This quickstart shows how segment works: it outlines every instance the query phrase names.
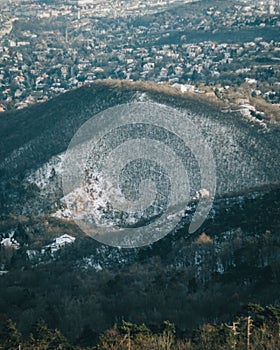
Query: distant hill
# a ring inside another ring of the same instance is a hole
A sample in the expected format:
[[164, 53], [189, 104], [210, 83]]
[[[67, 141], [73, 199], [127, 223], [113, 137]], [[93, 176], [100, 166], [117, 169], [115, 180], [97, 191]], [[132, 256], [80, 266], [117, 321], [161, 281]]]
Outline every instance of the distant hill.
[[[170, 87], [157, 84], [107, 80], [109, 81], [100, 81], [64, 94], [45, 103], [36, 105], [26, 109], [1, 114], [0, 125], [0, 177], [4, 178], [18, 175], [23, 176], [28, 171], [37, 169], [52, 157], [65, 151], [71, 139], [79, 127], [87, 120], [99, 112], [115, 105], [138, 101], [141, 94], [145, 94], [145, 99], [151, 101], [172, 106], [189, 114], [194, 122], [199, 126], [217, 157], [217, 168], [231, 176], [231, 183], [235, 175], [240, 179], [241, 170], [248, 187], [262, 183], [273, 182], [279, 180], [279, 129], [275, 127], [264, 131], [260, 126], [249, 123], [239, 115], [230, 113], [224, 114], [220, 112], [220, 105], [199, 94], [183, 95]], [[230, 190], [236, 189], [235, 184]]]

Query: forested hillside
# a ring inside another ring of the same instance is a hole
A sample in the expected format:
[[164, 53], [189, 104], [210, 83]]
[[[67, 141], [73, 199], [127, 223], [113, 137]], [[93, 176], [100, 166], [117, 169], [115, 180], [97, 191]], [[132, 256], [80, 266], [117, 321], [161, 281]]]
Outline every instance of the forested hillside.
[[[50, 349], [93, 348], [99, 344], [98, 349], [197, 349], [278, 349], [279, 335], [280, 235], [279, 150], [279, 130], [277, 126], [266, 129], [247, 121], [237, 114], [221, 113], [220, 107], [197, 97], [184, 96], [168, 89], [151, 84], [111, 82], [98, 82], [74, 91], [44, 104], [20, 111], [4, 113], [0, 121], [1, 150], [0, 155], [0, 203], [1, 207], [0, 222], [0, 349], [11, 350], [21, 344], [21, 349]], [[190, 235], [188, 228], [196, 205], [193, 201], [185, 210], [183, 218], [176, 228], [161, 240], [145, 247], [130, 249], [115, 248], [101, 244], [86, 235], [70, 220], [56, 215], [63, 209], [60, 170], [60, 162], [71, 138], [80, 126], [93, 115], [117, 104], [144, 100], [171, 106], [185, 113], [200, 127], [205, 138], [210, 143], [217, 162], [217, 194], [208, 217], [198, 231]], [[72, 242], [59, 247], [55, 245], [63, 236]], [[259, 304], [265, 307], [254, 306], [249, 303]]]

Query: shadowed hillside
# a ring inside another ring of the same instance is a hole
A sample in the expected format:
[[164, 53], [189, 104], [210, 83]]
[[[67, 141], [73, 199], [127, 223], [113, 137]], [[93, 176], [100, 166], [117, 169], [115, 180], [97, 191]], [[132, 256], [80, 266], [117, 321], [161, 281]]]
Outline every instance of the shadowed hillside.
[[[0, 271], [0, 326], [8, 318], [15, 320], [24, 336], [30, 333], [39, 319], [43, 317], [52, 328], [58, 327], [72, 342], [82, 337], [89, 324], [95, 335], [124, 320], [140, 324], [144, 322], [155, 329], [167, 319], [176, 324], [179, 334], [190, 334], [193, 329], [204, 323], [230, 322], [247, 302], [258, 302], [266, 305], [279, 302], [280, 231], [279, 158], [279, 129], [275, 127], [264, 127], [250, 123], [237, 114], [220, 112], [220, 106], [198, 95], [182, 95], [170, 88], [153, 84], [112, 81], [99, 82], [65, 94], [48, 102], [19, 111], [1, 114], [0, 122], [1, 216], [0, 229], [1, 239], [19, 244], [15, 247], [0, 245]], [[147, 247], [127, 250], [105, 246], [85, 236], [73, 222], [52, 216], [61, 206], [61, 175], [58, 170], [64, 153], [73, 135], [83, 123], [97, 113], [115, 105], [137, 101], [146, 101], [169, 105], [178, 109], [195, 123], [211, 147], [216, 160], [217, 182], [217, 195], [210, 213], [202, 227], [191, 236], [188, 232], [189, 222], [195, 208], [195, 203], [187, 207], [184, 218], [172, 232], [161, 240]], [[76, 238], [74, 243], [53, 251], [51, 247], [56, 238], [66, 234]]]

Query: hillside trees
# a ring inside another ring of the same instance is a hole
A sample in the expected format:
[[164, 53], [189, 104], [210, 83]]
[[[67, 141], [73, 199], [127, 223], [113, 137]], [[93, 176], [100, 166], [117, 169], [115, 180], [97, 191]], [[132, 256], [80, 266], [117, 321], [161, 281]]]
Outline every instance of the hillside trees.
[[40, 320], [34, 325], [32, 333], [27, 338], [23, 339], [14, 322], [8, 319], [2, 328], [0, 334], [0, 350], [7, 350], [21, 349], [28, 350], [143, 350], [227, 350], [231, 349], [238, 350], [275, 350], [280, 348], [279, 320], [280, 318], [280, 305], [263, 307], [257, 304], [248, 304], [240, 314], [234, 318], [232, 323], [211, 324], [206, 323], [202, 325], [187, 337], [183, 337], [175, 332], [175, 325], [169, 321], [165, 321], [162, 325], [155, 325], [148, 327], [144, 324], [135, 324], [124, 320], [103, 332], [97, 339], [95, 334], [89, 326], [84, 328], [83, 333], [83, 340], [88, 340], [84, 343], [81, 336], [75, 346], [70, 344], [58, 329], [50, 329], [44, 320]]
[[4, 324], [0, 333], [0, 349], [7, 350], [13, 350], [18, 348], [21, 342], [21, 334], [17, 329], [17, 327], [15, 323], [10, 319], [8, 319]]

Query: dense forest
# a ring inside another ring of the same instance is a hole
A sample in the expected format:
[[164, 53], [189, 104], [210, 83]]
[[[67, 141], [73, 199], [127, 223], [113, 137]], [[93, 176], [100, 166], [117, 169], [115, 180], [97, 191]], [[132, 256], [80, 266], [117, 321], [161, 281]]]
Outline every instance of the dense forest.
[[[220, 209], [215, 218], [205, 222], [201, 232], [188, 236], [184, 228], [147, 247], [136, 250], [128, 250], [103, 246], [91, 238], [81, 236], [76, 232], [77, 237], [75, 243], [60, 250], [53, 256], [48, 252], [41, 254], [41, 249], [50, 242], [52, 237], [67, 233], [73, 236], [77, 230], [75, 225], [49, 217], [32, 219], [18, 223], [14, 236], [21, 245], [20, 249], [1, 246], [0, 253], [0, 264], [4, 264], [9, 272], [1, 276], [0, 291], [0, 319], [11, 318], [16, 322], [20, 331], [25, 335], [29, 334], [34, 323], [42, 317], [51, 326], [59, 329], [73, 342], [88, 324], [96, 333], [100, 333], [123, 319], [138, 324], [144, 323], [158, 325], [167, 319], [174, 323], [181, 332], [185, 333], [204, 323], [227, 322], [247, 304], [251, 302], [267, 305], [279, 302], [279, 249], [280, 245], [279, 230], [279, 192], [275, 189], [258, 200], [256, 199], [242, 203], [242, 210], [238, 209], [239, 205]], [[7, 222], [3, 220], [0, 228], [16, 226], [16, 219]], [[27, 259], [30, 251], [38, 252], [31, 259]]]
[[263, 307], [257, 304], [248, 304], [241, 314], [234, 319], [232, 323], [212, 324], [205, 324], [193, 331], [191, 335], [187, 338], [183, 338], [176, 332], [176, 328], [174, 324], [168, 321], [164, 321], [162, 325], [158, 327], [149, 327], [144, 324], [138, 325], [129, 322], [123, 321], [99, 335], [93, 332], [90, 326], [85, 327], [79, 339], [74, 343], [70, 343], [67, 338], [63, 336], [60, 330], [56, 329], [50, 329], [44, 320], [40, 320], [34, 324], [32, 331], [25, 339], [18, 330], [16, 325], [11, 319], [7, 319], [3, 324], [0, 335], [0, 349], [7, 350], [21, 349], [30, 350], [80, 350], [84, 349], [91, 350], [95, 349], [104, 350], [136, 350], [140, 349], [153, 350], [226, 350], [230, 349], [251, 350], [274, 350], [279, 349], [280, 343], [280, 305]]
[[[147, 86], [112, 86], [97, 84], [95, 88], [85, 87], [41, 105], [13, 113], [6, 113], [2, 118], [0, 157], [0, 225], [1, 239], [7, 240], [10, 236], [20, 244], [15, 248], [0, 244], [0, 350], [92, 349], [217, 350], [222, 349], [279, 350], [280, 308], [279, 304], [280, 264], [280, 196], [279, 179], [279, 130], [264, 131], [232, 114], [224, 116], [217, 107], [198, 100], [187, 100], [163, 91], [147, 90]], [[214, 127], [213, 148], [216, 152], [219, 184], [227, 185], [233, 192], [220, 190], [208, 219], [194, 235], [188, 234], [188, 224], [193, 212], [192, 206], [187, 208], [185, 218], [175, 230], [161, 240], [149, 246], [128, 250], [105, 246], [84, 235], [71, 221], [59, 219], [52, 215], [62, 195], [52, 171], [46, 192], [35, 184], [26, 181], [26, 176], [52, 158], [64, 151], [74, 131], [92, 115], [119, 102], [126, 103], [145, 92], [157, 102], [170, 104], [194, 112], [193, 119], [210, 132]], [[76, 238], [75, 242], [53, 254], [47, 248], [53, 240], [65, 233]], [[22, 127], [29, 131], [23, 136], [19, 131]], [[227, 140], [232, 138], [236, 135], [229, 148]], [[265, 177], [266, 182], [258, 182]]]

